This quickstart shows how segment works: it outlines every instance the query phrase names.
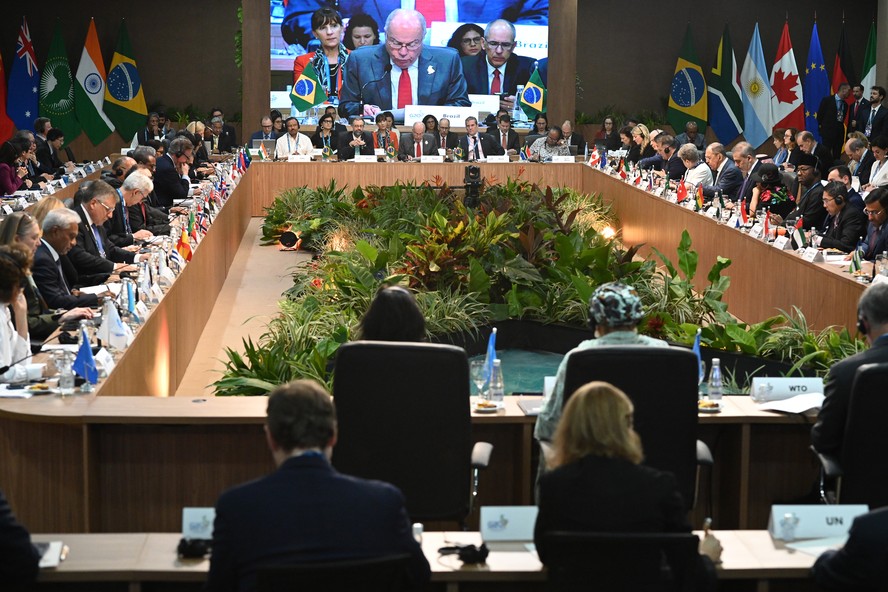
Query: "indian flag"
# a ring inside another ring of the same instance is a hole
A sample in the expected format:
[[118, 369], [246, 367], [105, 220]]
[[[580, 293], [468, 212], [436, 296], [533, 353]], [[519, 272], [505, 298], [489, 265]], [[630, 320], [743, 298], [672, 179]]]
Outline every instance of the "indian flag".
[[105, 89], [106, 73], [100, 48], [94, 20], [91, 19], [80, 61], [76, 74], [75, 95], [75, 111], [83, 129], [93, 144], [97, 145], [105, 139], [114, 131], [115, 127], [103, 110], [103, 104]]

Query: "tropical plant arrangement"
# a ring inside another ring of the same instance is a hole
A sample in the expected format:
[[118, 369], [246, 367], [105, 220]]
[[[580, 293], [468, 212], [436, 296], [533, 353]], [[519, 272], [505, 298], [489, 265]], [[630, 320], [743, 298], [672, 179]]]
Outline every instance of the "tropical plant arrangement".
[[358, 188], [347, 192], [334, 182], [319, 188], [296, 187], [283, 192], [267, 210], [262, 230], [265, 242], [274, 243], [286, 229], [295, 232], [314, 257], [293, 270], [294, 285], [285, 293], [280, 313], [257, 340], [245, 338], [242, 352], [227, 349], [224, 376], [215, 383], [216, 395], [263, 395], [280, 383], [300, 377], [331, 384], [330, 365], [339, 346], [354, 337], [357, 324], [380, 285], [397, 283], [412, 289], [426, 318], [429, 337], [472, 331], [507, 318], [586, 326], [588, 300], [597, 285], [617, 279], [637, 287], [647, 312], [641, 331], [680, 343], [690, 344], [701, 327], [704, 345], [827, 368], [833, 360], [863, 347], [846, 332], [809, 333], [800, 310], [748, 326], [731, 317], [722, 298], [731, 280], [722, 274], [731, 261], [720, 257], [708, 272], [706, 287], [701, 291], [694, 288], [698, 258], [685, 231], [677, 248], [677, 266], [663, 253], [655, 252], [662, 265], [637, 257], [638, 246], [624, 246], [613, 229], [618, 222], [602, 196], [581, 194], [571, 189], [542, 188], [520, 179], [484, 179], [477, 208], [466, 208], [462, 193], [434, 179], [432, 183]]

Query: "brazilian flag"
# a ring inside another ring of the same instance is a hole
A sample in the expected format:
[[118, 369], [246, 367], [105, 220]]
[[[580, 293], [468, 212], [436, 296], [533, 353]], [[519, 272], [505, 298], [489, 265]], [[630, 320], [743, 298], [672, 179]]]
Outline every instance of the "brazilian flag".
[[538, 114], [546, 111], [547, 90], [542, 81], [537, 68], [535, 68], [523, 90], [519, 99], [520, 106], [527, 116], [532, 118]]
[[684, 133], [686, 123], [693, 121], [697, 123], [699, 133], [704, 134], [707, 121], [707, 86], [703, 75], [703, 71], [694, 48], [690, 25], [688, 25], [683, 45], [676, 66], [671, 86], [667, 112], [667, 121], [673, 128], [676, 134]]
[[125, 141], [129, 141], [146, 123], [147, 111], [144, 91], [125, 23], [122, 21], [117, 46], [111, 62], [106, 84], [103, 109]]
[[318, 74], [310, 61], [294, 84], [290, 95], [293, 105], [300, 111], [305, 111], [326, 101], [327, 95], [323, 85], [320, 84]]

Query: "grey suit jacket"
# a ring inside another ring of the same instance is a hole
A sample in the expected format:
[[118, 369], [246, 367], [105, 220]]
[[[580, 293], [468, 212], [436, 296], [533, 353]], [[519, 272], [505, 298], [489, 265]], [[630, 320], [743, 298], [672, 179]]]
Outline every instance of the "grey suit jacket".
[[[412, 133], [406, 132], [400, 136], [398, 156], [399, 160], [408, 160], [409, 157], [415, 157], [416, 151], [415, 142]], [[431, 133], [424, 133], [422, 141], [422, 155], [433, 155], [437, 154], [437, 145], [435, 135]]]

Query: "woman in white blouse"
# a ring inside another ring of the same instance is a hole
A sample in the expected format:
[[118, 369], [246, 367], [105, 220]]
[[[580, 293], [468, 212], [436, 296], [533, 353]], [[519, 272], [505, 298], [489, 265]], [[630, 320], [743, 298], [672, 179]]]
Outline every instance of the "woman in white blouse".
[[688, 190], [692, 190], [701, 185], [714, 185], [712, 172], [708, 165], [701, 161], [699, 152], [696, 146], [690, 142], [681, 146], [678, 151], [678, 156], [682, 161], [686, 168], [684, 179], [686, 183], [693, 186]]
[[876, 160], [874, 161], [870, 170], [870, 176], [869, 183], [862, 187], [862, 191], [869, 191], [875, 188], [888, 185], [888, 138], [883, 136], [879, 136], [872, 139], [870, 143], [870, 148]]
[[30, 363], [30, 344], [27, 317], [27, 304], [23, 291], [32, 261], [31, 254], [16, 247], [0, 246], [0, 367], [10, 366], [0, 377], [0, 382], [18, 382], [27, 379], [25, 364]]

